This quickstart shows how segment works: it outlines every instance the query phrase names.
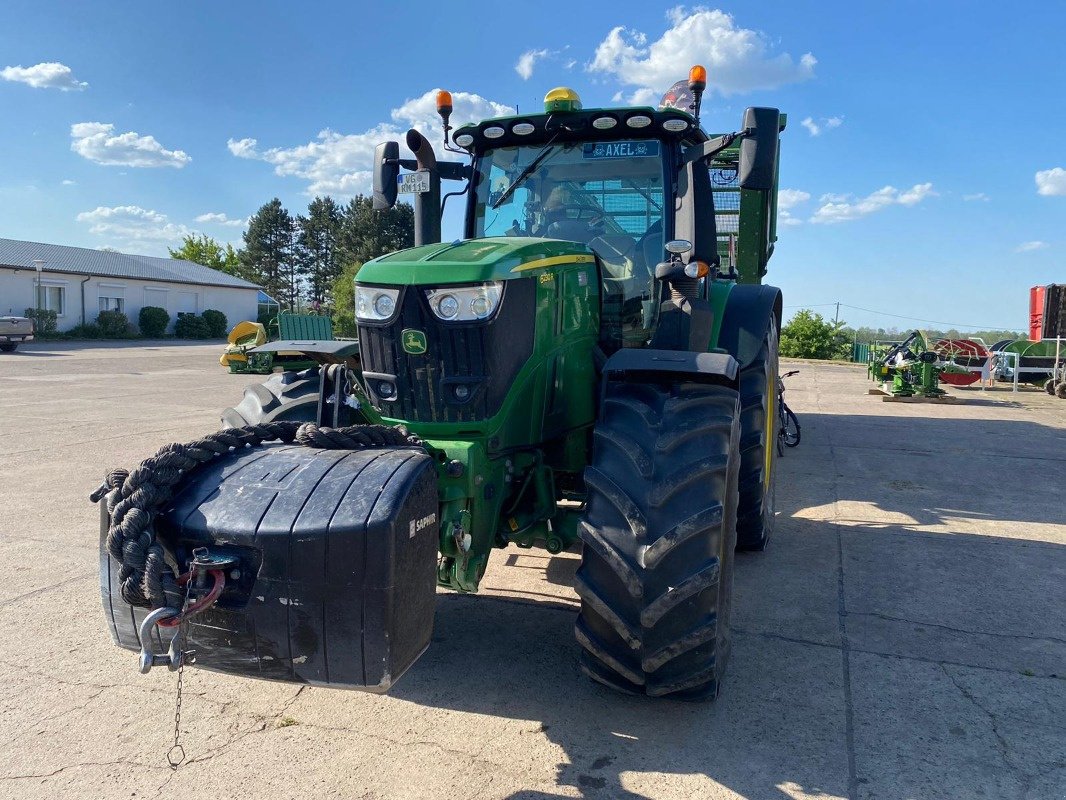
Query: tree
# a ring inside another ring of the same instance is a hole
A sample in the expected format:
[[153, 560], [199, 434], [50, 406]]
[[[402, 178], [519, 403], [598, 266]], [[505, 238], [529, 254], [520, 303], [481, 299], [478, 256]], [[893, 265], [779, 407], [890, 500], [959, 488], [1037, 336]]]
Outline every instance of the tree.
[[243, 267], [257, 276], [257, 280], [266, 292], [290, 309], [296, 307], [300, 292], [300, 280], [294, 252], [295, 224], [289, 212], [283, 208], [280, 199], [275, 198], [262, 206], [249, 221], [248, 227], [243, 236], [245, 246], [240, 253], [240, 260]]
[[780, 339], [780, 354], [787, 357], [822, 359], [843, 359], [849, 356], [849, 339], [843, 331], [844, 322], [834, 323], [825, 319], [820, 315], [808, 309], [802, 309], [796, 313], [782, 329]]
[[373, 211], [372, 198], [357, 194], [344, 209], [339, 238], [342, 264], [348, 265], [356, 263], [360, 264], [382, 255], [413, 246], [414, 242], [414, 210], [410, 204], [399, 204], [387, 211]]
[[194, 235], [185, 235], [180, 248], [168, 248], [171, 258], [187, 260], [237, 277], [255, 282], [255, 275], [249, 276], [248, 271], [242, 264], [238, 254], [231, 244], [222, 245], [212, 238], [204, 234]]
[[354, 312], [354, 280], [362, 263], [354, 262], [345, 267], [335, 279], [332, 286], [333, 318], [334, 333], [339, 336], [356, 336], [356, 326]]
[[340, 271], [338, 240], [342, 218], [341, 209], [333, 199], [328, 196], [324, 198], [317, 197], [309, 204], [307, 216], [298, 216], [297, 223], [299, 231], [297, 241], [299, 251], [300, 273], [305, 280], [310, 299], [321, 303], [327, 299], [326, 295]]

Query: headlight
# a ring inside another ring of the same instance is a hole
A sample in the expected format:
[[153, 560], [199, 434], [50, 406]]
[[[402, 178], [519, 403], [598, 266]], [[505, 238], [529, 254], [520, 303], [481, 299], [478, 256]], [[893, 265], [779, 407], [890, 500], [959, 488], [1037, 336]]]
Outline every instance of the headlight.
[[355, 311], [357, 319], [365, 321], [382, 321], [390, 319], [394, 314], [400, 290], [396, 288], [389, 288], [370, 286], [361, 286], [356, 284]]
[[498, 281], [471, 286], [438, 288], [424, 291], [430, 307], [436, 317], [445, 321], [475, 321], [489, 318], [494, 314], [499, 304], [503, 287], [502, 282]]

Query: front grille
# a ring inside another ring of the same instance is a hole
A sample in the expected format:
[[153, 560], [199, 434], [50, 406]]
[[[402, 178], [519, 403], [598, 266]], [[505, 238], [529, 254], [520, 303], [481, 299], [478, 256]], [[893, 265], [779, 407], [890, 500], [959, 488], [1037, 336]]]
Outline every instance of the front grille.
[[[360, 354], [365, 382], [373, 400], [387, 417], [415, 422], [472, 422], [487, 419], [498, 412], [518, 372], [532, 354], [535, 323], [535, 283], [533, 279], [518, 279], [505, 282], [499, 309], [491, 320], [471, 323], [446, 323], [436, 318], [428, 306], [423, 287], [405, 287], [401, 292], [398, 316], [385, 325], [359, 323]], [[426, 337], [426, 353], [408, 354], [401, 345], [404, 330], [420, 330]], [[466, 387], [468, 394], [463, 400], [455, 392], [459, 386]], [[388, 396], [382, 392], [382, 384], [393, 386], [394, 392]]]

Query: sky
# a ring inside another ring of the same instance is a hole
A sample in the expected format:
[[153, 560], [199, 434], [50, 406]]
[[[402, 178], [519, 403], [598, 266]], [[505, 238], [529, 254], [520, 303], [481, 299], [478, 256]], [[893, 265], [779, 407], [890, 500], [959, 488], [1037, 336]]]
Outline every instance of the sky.
[[[163, 255], [191, 231], [239, 244], [245, 219], [276, 195], [295, 215], [318, 193], [344, 200], [369, 189], [372, 147], [415, 126], [437, 142], [434, 90], [448, 88], [455, 98], [454, 124], [540, 106], [547, 90], [564, 84], [578, 91], [586, 107], [652, 103], [696, 62], [709, 70], [702, 122], [709, 132], [736, 130], [747, 105], [777, 106], [789, 116], [782, 144], [779, 240], [767, 281], [783, 288], [787, 312], [811, 306], [852, 325], [1027, 329], [1028, 287], [1066, 280], [1066, 61], [1059, 49], [1066, 26], [1066, 4], [966, 2], [802, 2], [725, 3], [702, 6], [623, 2], [451, 3], [323, 3], [303, 6], [271, 2], [91, 3], [6, 0], [0, 14], [0, 237]], [[461, 233], [456, 213], [447, 214], [445, 238]]]

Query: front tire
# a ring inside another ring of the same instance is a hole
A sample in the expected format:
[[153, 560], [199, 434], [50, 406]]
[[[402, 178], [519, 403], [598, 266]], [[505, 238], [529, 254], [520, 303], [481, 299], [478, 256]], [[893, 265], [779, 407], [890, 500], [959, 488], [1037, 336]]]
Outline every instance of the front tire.
[[608, 386], [601, 420], [595, 425], [593, 461], [586, 470], [587, 504], [580, 531], [584, 549], [575, 582], [582, 606], [574, 630], [583, 651], [583, 668], [592, 679], [627, 693], [711, 700], [718, 694], [730, 647], [729, 619], [736, 523], [740, 428], [738, 392], [730, 388], [697, 384], [671, 386], [619, 383]]
[[234, 407], [225, 409], [222, 413], [223, 428], [234, 428], [276, 421], [316, 422], [321, 379], [319, 368], [316, 367], [298, 372], [289, 371], [274, 374], [261, 384], [254, 384], [246, 388], [241, 402]]
[[778, 339], [776, 324], [771, 320], [758, 353], [751, 363], [741, 370], [739, 379], [741, 402], [741, 454], [737, 535], [737, 547], [741, 550], [764, 550], [773, 532], [775, 515], [774, 506], [777, 426], [779, 417], [777, 411]]

